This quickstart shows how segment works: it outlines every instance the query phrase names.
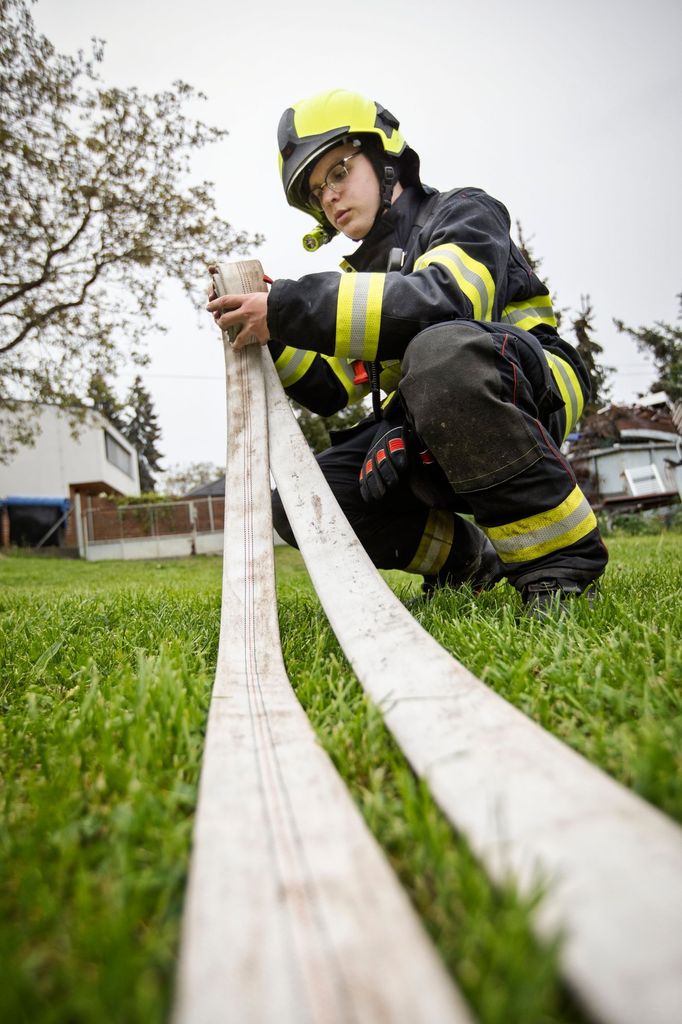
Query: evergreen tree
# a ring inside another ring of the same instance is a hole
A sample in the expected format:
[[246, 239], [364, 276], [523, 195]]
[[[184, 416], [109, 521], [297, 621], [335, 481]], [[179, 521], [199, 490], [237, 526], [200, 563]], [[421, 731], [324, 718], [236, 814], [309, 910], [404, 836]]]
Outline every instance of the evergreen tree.
[[517, 239], [516, 243], [522, 255], [532, 270], [537, 273], [542, 263], [541, 258], [535, 256], [531, 246], [531, 240], [526, 238], [522, 226], [521, 221], [517, 219], [516, 221]]
[[159, 463], [163, 456], [156, 446], [156, 442], [161, 438], [161, 432], [150, 394], [145, 388], [140, 376], [136, 376], [128, 392], [125, 405], [127, 413], [123, 432], [126, 438], [137, 450], [141, 492], [146, 493], [153, 492], [155, 488], [154, 473], [162, 471]]
[[[517, 237], [517, 245], [522, 255], [532, 270], [545, 284], [551, 293], [551, 290], [547, 281], [539, 272], [543, 262], [541, 258], [535, 255], [531, 245], [532, 239], [526, 239], [523, 230], [521, 222], [517, 219], [516, 223]], [[552, 305], [557, 323], [557, 327], [560, 331], [564, 313], [568, 310], [560, 308], [557, 294], [551, 295]]]
[[361, 405], [349, 406], [328, 417], [322, 417], [312, 413], [294, 400], [290, 400], [300, 427], [310, 447], [314, 453], [320, 453], [331, 445], [329, 431], [340, 430], [350, 427], [364, 418], [368, 413], [366, 408]]
[[[570, 322], [576, 341], [576, 347], [586, 367], [589, 377], [592, 394], [583, 411], [584, 418], [601, 408], [608, 402], [610, 389], [607, 379], [614, 371], [613, 367], [604, 366], [601, 362], [603, 348], [593, 337], [594, 327], [593, 323], [594, 313], [589, 294], [581, 296], [580, 310], [574, 315], [570, 316]], [[517, 244], [522, 254], [534, 272], [537, 273], [543, 261], [536, 256], [528, 239], [524, 235], [521, 222], [517, 220], [516, 225], [518, 239]], [[560, 308], [557, 295], [552, 294], [552, 303], [559, 331], [565, 314], [571, 314], [568, 308]]]
[[93, 409], [104, 417], [125, 436], [126, 432], [126, 425], [123, 418], [124, 405], [117, 399], [105, 377], [98, 372], [94, 372], [91, 376], [88, 384], [87, 395]]
[[[639, 350], [652, 356], [658, 376], [651, 389], [653, 391], [663, 391], [673, 403], [682, 400], [682, 326], [656, 321], [653, 327], [640, 327], [636, 329], [627, 326], [617, 318], [614, 322], [620, 332], [628, 334], [636, 343]], [[680, 310], [678, 314], [678, 320], [682, 319], [682, 292], [677, 296], [680, 302]]]
[[164, 493], [170, 496], [183, 496], [196, 488], [211, 483], [226, 474], [225, 466], [219, 466], [211, 462], [193, 462], [183, 465], [177, 464], [170, 467], [164, 474], [160, 483]]
[[603, 347], [592, 337], [593, 329], [593, 311], [589, 295], [582, 295], [580, 311], [571, 321], [572, 328], [577, 342], [577, 349], [584, 363], [589, 375], [591, 390], [591, 396], [584, 409], [583, 416], [587, 417], [601, 408], [608, 402], [610, 387], [607, 383], [608, 376], [613, 372], [613, 368], [604, 366], [599, 360], [603, 352]]

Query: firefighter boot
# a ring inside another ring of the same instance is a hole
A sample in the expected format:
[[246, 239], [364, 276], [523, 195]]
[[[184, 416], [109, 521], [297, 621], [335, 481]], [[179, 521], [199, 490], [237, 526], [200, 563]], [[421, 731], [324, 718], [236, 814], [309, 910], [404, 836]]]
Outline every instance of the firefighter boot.
[[526, 613], [529, 617], [542, 621], [546, 621], [556, 618], [570, 610], [577, 598], [583, 595], [589, 607], [593, 604], [596, 592], [595, 581], [590, 582], [587, 586], [574, 580], [550, 579], [539, 579], [522, 586], [521, 591]]
[[452, 552], [442, 569], [436, 575], [423, 577], [422, 592], [424, 599], [430, 599], [437, 590], [443, 587], [458, 588], [465, 584], [470, 586], [475, 593], [491, 588], [504, 577], [504, 568], [488, 538], [476, 526], [456, 515], [456, 520], [458, 536]]

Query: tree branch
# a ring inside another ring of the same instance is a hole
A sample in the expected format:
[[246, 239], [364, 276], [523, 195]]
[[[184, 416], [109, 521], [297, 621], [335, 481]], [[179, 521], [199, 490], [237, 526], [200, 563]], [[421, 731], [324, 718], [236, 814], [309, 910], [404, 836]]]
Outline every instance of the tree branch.
[[88, 209], [81, 223], [69, 239], [57, 248], [49, 250], [40, 277], [21, 285], [12, 293], [0, 300], [0, 309], [44, 284], [48, 277], [51, 264], [56, 257], [67, 251], [78, 239], [85, 229], [92, 218], [93, 210], [89, 201]]
[[95, 262], [95, 268], [92, 274], [83, 284], [79, 296], [73, 301], [57, 303], [30, 320], [19, 334], [5, 346], [0, 347], [0, 355], [16, 348], [26, 337], [30, 332], [39, 327], [51, 317], [67, 309], [82, 305], [89, 289], [96, 281], [104, 267], [117, 260], [112, 259]]

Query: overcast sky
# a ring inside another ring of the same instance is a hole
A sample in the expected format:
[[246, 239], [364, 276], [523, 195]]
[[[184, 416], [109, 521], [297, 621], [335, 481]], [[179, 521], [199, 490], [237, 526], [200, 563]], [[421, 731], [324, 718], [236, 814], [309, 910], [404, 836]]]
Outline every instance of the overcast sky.
[[[589, 292], [595, 309], [596, 337], [605, 348], [605, 362], [616, 367], [613, 398], [631, 400], [654, 379], [650, 363], [611, 323], [614, 316], [634, 326], [677, 318], [682, 280], [681, 147], [682, 105], [682, 4], [677, 0], [468, 0], [307, 0], [263, 0], [198, 4], [183, 0], [39, 0], [33, 10], [37, 25], [63, 53], [88, 48], [91, 35], [107, 41], [101, 73], [107, 83], [153, 91], [181, 78], [209, 95], [196, 111], [207, 122], [228, 129], [228, 138], [198, 155], [195, 175], [215, 181], [219, 213], [236, 228], [266, 235], [266, 243], [254, 253], [271, 277], [292, 277], [333, 268], [354, 245], [341, 237], [315, 254], [305, 253], [300, 242], [310, 220], [286, 206], [277, 170], [276, 129], [281, 112], [298, 99], [333, 87], [351, 88], [383, 103], [400, 119], [403, 134], [422, 157], [422, 180], [443, 190], [465, 185], [481, 186], [506, 204], [514, 223], [519, 218], [561, 307], [579, 308], [581, 295]], [[165, 464], [226, 460], [222, 344], [207, 313], [205, 323], [170, 284], [160, 312], [171, 331], [150, 340], [151, 364], [143, 374], [159, 415]], [[129, 376], [120, 378], [121, 391], [131, 382]]]

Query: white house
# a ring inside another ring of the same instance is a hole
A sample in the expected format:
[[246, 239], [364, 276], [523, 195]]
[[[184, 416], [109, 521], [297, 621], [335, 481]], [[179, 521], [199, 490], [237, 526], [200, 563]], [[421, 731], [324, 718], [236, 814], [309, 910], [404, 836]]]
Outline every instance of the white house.
[[610, 512], [654, 508], [677, 503], [682, 497], [682, 405], [674, 406], [664, 393], [658, 392], [641, 398], [632, 406], [609, 405], [588, 419], [584, 426], [584, 431], [569, 448], [569, 458], [583, 490], [594, 507]]
[[8, 464], [0, 466], [0, 544], [21, 543], [38, 544], [52, 528], [52, 543], [64, 543], [65, 529], [71, 536], [66, 540], [75, 546], [75, 516], [68, 517], [68, 511], [77, 512], [81, 496], [105, 494], [138, 495], [140, 491], [137, 451], [109, 421], [94, 411], [89, 411], [84, 422], [77, 425], [75, 437], [69, 414], [56, 406], [44, 405], [35, 409], [39, 430], [34, 447], [22, 446]]

